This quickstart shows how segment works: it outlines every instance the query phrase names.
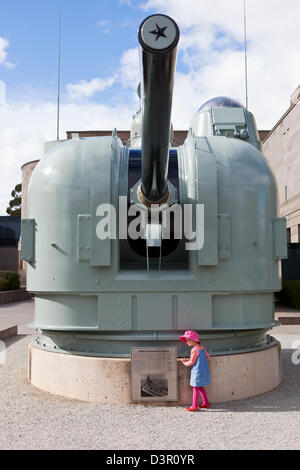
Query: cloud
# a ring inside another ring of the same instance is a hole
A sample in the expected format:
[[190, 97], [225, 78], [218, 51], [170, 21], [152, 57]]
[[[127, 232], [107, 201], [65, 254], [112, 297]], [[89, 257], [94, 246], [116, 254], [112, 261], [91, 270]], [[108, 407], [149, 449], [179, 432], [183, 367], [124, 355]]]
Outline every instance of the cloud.
[[6, 39], [0, 36], [0, 65], [3, 65], [9, 68], [13, 68], [14, 66], [15, 65], [11, 63], [6, 60], [8, 54], [6, 50], [9, 46], [9, 41]]
[[[0, 179], [0, 215], [4, 215], [10, 198], [10, 194], [15, 185], [21, 181], [21, 167], [24, 163], [41, 158], [45, 141], [56, 140], [56, 103], [42, 101], [34, 104], [27, 103], [7, 104], [0, 107], [0, 164], [1, 168]], [[134, 110], [126, 105], [108, 106], [92, 103], [70, 104], [61, 104], [61, 130], [60, 135], [62, 139], [66, 138], [66, 131], [102, 129], [125, 129], [129, 128], [132, 116]]]
[[104, 34], [111, 35], [111, 23], [107, 20], [102, 20], [97, 23], [99, 27], [103, 30]]
[[[66, 88], [69, 96], [69, 102], [62, 102], [60, 109], [60, 138], [66, 138], [66, 131], [70, 131], [101, 129], [129, 129], [131, 124], [132, 116], [138, 108], [138, 102], [136, 91], [138, 80], [138, 71], [139, 67], [138, 48], [124, 51], [121, 57], [118, 69], [113, 76], [106, 78], [96, 78], [89, 81], [83, 80], [76, 84], [68, 84]], [[56, 103], [46, 99], [37, 101], [34, 94], [28, 90], [26, 96], [30, 97], [30, 101], [26, 102], [8, 103], [0, 107], [0, 163], [1, 167], [0, 180], [0, 215], [5, 215], [5, 211], [9, 201], [12, 188], [21, 181], [21, 166], [26, 162], [38, 159], [42, 156], [45, 141], [56, 140]], [[98, 104], [89, 100], [95, 93], [108, 90], [113, 95], [111, 88], [115, 82], [119, 84], [117, 91], [117, 96], [122, 89], [127, 92], [115, 105]], [[76, 103], [70, 101], [76, 99]]]
[[[143, 4], [143, 9], [152, 13], [156, 11], [170, 15], [178, 23], [181, 33], [179, 45], [180, 57], [185, 68], [184, 75], [176, 75], [175, 83], [180, 82], [174, 97], [174, 103], [185, 104], [182, 114], [188, 114], [193, 109], [193, 102], [199, 105], [207, 99], [219, 95], [228, 95], [245, 102], [245, 90], [243, 40], [243, 2], [234, 0], [221, 0], [209, 1], [185, 0], [184, 5], [176, 0], [148, 0]], [[259, 128], [271, 128], [289, 106], [290, 96], [300, 81], [300, 62], [297, 56], [300, 45], [300, 37], [297, 19], [300, 13], [300, 4], [298, 0], [290, 0], [286, 5], [280, 0], [252, 0], [247, 2], [248, 59], [249, 85], [249, 108], [256, 116]], [[176, 111], [174, 106], [176, 120]]]
[[138, 48], [126, 50], [122, 53], [119, 68], [113, 76], [106, 78], [97, 77], [89, 81], [83, 80], [80, 81], [76, 84], [67, 84], [66, 89], [71, 100], [76, 99], [85, 99], [93, 97], [96, 93], [105, 91], [106, 89], [110, 88], [117, 82], [124, 88], [131, 88], [136, 90], [139, 80], [139, 61]]
[[[151, 14], [157, 11], [170, 15], [177, 21], [181, 32], [177, 70], [175, 78], [172, 118], [174, 129], [187, 129], [191, 117], [205, 100], [219, 95], [228, 95], [243, 102], [245, 97], [243, 39], [243, 2], [218, 0], [213, 1], [185, 0], [184, 5], [176, 0], [149, 0], [137, 5]], [[290, 0], [286, 6], [279, 0], [252, 0], [247, 2], [248, 18], [249, 108], [256, 116], [259, 129], [271, 128], [289, 106], [290, 96], [300, 81], [300, 63], [298, 56], [300, 38], [297, 20], [300, 13], [300, 1]], [[65, 130], [111, 129], [115, 128], [130, 129], [132, 115], [138, 108], [136, 89], [139, 79], [139, 60], [138, 47], [123, 51], [117, 71], [109, 77], [99, 77], [66, 85], [69, 102], [61, 104], [61, 138], [65, 136]], [[43, 142], [56, 138], [56, 105], [46, 98], [42, 101], [33, 100], [16, 104], [11, 103], [1, 106], [0, 119], [0, 213], [5, 214], [11, 190], [21, 179], [20, 165], [28, 161], [40, 158], [43, 150]], [[95, 104], [91, 99], [101, 92], [108, 92], [114, 105]], [[0, 39], [0, 63], [7, 62], [8, 41]]]
[[137, 46], [136, 48], [130, 49], [123, 52], [120, 62], [119, 75], [119, 79], [123, 87], [131, 87], [136, 89], [140, 79], [139, 70], [139, 50]]
[[71, 99], [84, 98], [88, 97], [92, 97], [95, 93], [104, 91], [105, 90], [113, 85], [117, 79], [116, 74], [111, 77], [105, 78], [106, 79], [100, 78], [95, 78], [90, 81], [82, 80], [76, 84], [67, 84], [66, 88], [69, 95]]

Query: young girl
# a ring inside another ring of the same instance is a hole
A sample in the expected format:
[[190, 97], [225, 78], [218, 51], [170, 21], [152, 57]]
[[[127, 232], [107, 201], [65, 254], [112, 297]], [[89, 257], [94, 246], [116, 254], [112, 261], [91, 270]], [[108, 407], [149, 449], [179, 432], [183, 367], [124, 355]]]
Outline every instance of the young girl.
[[[181, 359], [182, 363], [186, 366], [192, 366], [190, 384], [193, 388], [193, 405], [185, 410], [194, 412], [201, 408], [210, 408], [210, 404], [208, 401], [204, 386], [210, 385], [211, 381], [210, 374], [207, 360], [210, 356], [202, 345], [199, 339], [198, 333], [192, 330], [186, 331], [184, 335], [179, 338], [189, 346], [193, 348], [191, 351], [190, 359]], [[199, 406], [198, 405], [199, 391], [201, 395], [203, 403]]]

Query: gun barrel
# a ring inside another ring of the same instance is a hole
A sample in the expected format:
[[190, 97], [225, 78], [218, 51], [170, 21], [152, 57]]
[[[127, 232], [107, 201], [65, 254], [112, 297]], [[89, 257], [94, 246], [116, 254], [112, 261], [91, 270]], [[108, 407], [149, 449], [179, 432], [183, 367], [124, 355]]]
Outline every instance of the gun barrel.
[[139, 30], [139, 40], [141, 47], [142, 75], [142, 176], [141, 192], [145, 203], [160, 203], [165, 200], [168, 193], [167, 175], [168, 169], [170, 134], [172, 99], [177, 50], [177, 46], [179, 39], [179, 30], [177, 25], [169, 16], [157, 14], [148, 17], [141, 24]]

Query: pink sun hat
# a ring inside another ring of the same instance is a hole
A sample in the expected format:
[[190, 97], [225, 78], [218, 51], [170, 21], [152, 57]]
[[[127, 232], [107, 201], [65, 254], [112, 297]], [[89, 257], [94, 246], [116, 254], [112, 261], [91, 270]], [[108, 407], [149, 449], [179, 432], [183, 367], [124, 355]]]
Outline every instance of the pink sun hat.
[[198, 333], [192, 330], [187, 330], [184, 335], [180, 337], [180, 340], [186, 343], [186, 340], [189, 339], [196, 342], [200, 343], [200, 341]]

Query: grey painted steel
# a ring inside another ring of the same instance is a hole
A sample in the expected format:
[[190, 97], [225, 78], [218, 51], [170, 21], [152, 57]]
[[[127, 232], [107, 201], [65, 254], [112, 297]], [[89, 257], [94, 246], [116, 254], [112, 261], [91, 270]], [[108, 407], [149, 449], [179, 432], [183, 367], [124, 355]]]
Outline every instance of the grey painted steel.
[[[138, 335], [107, 334], [103, 335], [83, 332], [67, 335], [61, 332], [47, 330], [43, 336], [37, 336], [34, 340], [35, 346], [48, 351], [102, 357], [130, 357], [130, 351], [132, 347], [156, 347], [173, 346], [177, 348], [179, 357], [188, 357], [191, 349], [187, 346], [178, 342], [178, 335], [164, 332], [158, 333], [152, 333], [142, 332]], [[266, 333], [268, 329], [260, 330], [247, 331], [216, 332], [214, 336], [211, 332], [201, 331], [201, 337], [202, 343], [212, 356], [219, 356], [252, 352], [262, 350], [274, 346], [276, 340]]]
[[149, 52], [164, 51], [168, 49], [174, 48], [177, 44], [179, 39], [179, 30], [177, 25], [172, 18], [165, 15], [160, 14], [156, 14], [148, 17], [144, 20], [140, 26], [139, 32], [139, 36], [140, 42], [143, 48], [147, 48]]
[[229, 136], [241, 139], [253, 145], [260, 151], [262, 146], [259, 136], [255, 118], [252, 113], [245, 108], [241, 107], [241, 108], [230, 106], [221, 106], [217, 103], [223, 99], [221, 97], [215, 98], [216, 106], [214, 108], [214, 100], [210, 100], [207, 105], [202, 106], [196, 114], [192, 118], [190, 122], [190, 127], [189, 131], [191, 135], [200, 137], [201, 136], [207, 136], [220, 135]]
[[[185, 144], [178, 148], [179, 183], [178, 200], [182, 208], [186, 204], [204, 204], [204, 247], [197, 251], [185, 251], [183, 242], [171, 253], [161, 259], [161, 269], [147, 271], [147, 258], [136, 253], [127, 240], [111, 239], [100, 240], [97, 236], [97, 228], [101, 219], [99, 205], [112, 203], [118, 215], [119, 196], [128, 196], [128, 150], [116, 136], [69, 140], [54, 146], [43, 156], [33, 172], [28, 193], [28, 219], [35, 222], [23, 222], [25, 246], [21, 249], [29, 263], [27, 269], [27, 289], [36, 293], [35, 319], [33, 325], [45, 334], [38, 339], [40, 347], [63, 352], [107, 356], [129, 356], [131, 346], [181, 345], [178, 341], [180, 333], [187, 329], [196, 329], [212, 354], [232, 354], [270, 347], [271, 341], [265, 333], [274, 326], [274, 292], [281, 290], [280, 259], [286, 257], [285, 220], [278, 217], [276, 182], [268, 163], [257, 147], [254, 122], [251, 114], [243, 107], [236, 113], [224, 105], [221, 112], [210, 109], [197, 113]], [[250, 136], [246, 139], [230, 134], [215, 134], [215, 125], [245, 128]], [[183, 347], [179, 351], [180, 356], [187, 354]], [[120, 227], [117, 216], [117, 234]], [[123, 211], [128, 208], [125, 200]]]
[[22, 219], [22, 237], [21, 254], [22, 260], [26, 261], [29, 263], [34, 263], [35, 259], [35, 219]]

